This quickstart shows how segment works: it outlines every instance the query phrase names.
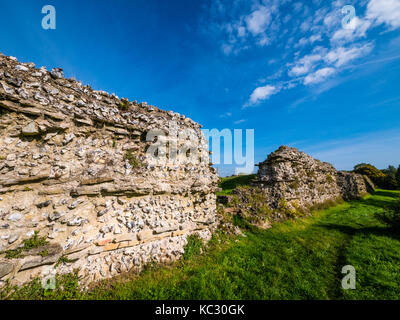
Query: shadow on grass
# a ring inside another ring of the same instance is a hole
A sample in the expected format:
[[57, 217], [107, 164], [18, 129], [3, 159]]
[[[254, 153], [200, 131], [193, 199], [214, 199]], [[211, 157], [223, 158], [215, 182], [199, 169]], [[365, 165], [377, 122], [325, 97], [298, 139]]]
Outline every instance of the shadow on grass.
[[335, 230], [347, 235], [353, 237], [360, 234], [364, 235], [368, 235], [372, 234], [378, 236], [383, 236], [390, 237], [396, 240], [400, 240], [400, 234], [394, 229], [390, 227], [380, 227], [376, 226], [372, 227], [360, 227], [360, 228], [344, 225], [327, 223], [325, 224], [318, 224], [318, 226], [329, 230]]
[[[367, 206], [372, 206], [383, 209], [391, 209], [397, 206], [397, 201], [389, 200], [385, 200], [373, 198], [371, 197], [372, 198], [361, 199], [356, 202], [359, 203], [363, 204]], [[397, 195], [396, 194], [392, 195], [391, 193], [390, 198], [395, 199], [399, 199]], [[375, 194], [373, 195], [377, 195], [379, 194]], [[388, 197], [390, 196], [386, 196], [384, 197]]]
[[[390, 227], [380, 227], [376, 226], [370, 227], [354, 227], [350, 226], [331, 223], [318, 224], [318, 226], [327, 230], [334, 231], [338, 231], [346, 236], [341, 244], [338, 253], [336, 260], [334, 263], [334, 270], [338, 270], [336, 276], [339, 282], [342, 278], [344, 274], [341, 273], [342, 267], [346, 265], [348, 261], [347, 261], [349, 245], [355, 236], [361, 236], [361, 238], [365, 238], [370, 235], [381, 236], [390, 238], [395, 240], [400, 241], [400, 234]], [[330, 296], [335, 299], [344, 299], [344, 291], [338, 286], [330, 289]]]
[[388, 197], [395, 199], [398, 199], [400, 195], [400, 192], [398, 191], [380, 190], [376, 190], [373, 195]]

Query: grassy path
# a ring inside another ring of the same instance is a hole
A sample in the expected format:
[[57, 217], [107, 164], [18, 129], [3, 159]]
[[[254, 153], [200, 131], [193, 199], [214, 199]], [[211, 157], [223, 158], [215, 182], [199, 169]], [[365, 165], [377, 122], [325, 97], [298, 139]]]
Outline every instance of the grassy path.
[[[395, 201], [400, 192], [379, 191], [374, 195], [361, 200], [343, 204], [316, 214], [310, 218], [278, 224], [269, 230], [248, 232], [247, 237], [229, 241], [221, 246], [216, 244], [206, 255], [197, 257], [171, 268], [163, 268], [147, 272], [138, 279], [122, 283], [115, 283], [111, 290], [97, 290], [92, 293], [91, 298], [133, 299], [295, 299], [400, 299], [400, 239], [398, 234], [393, 234], [387, 227], [376, 220], [374, 214]], [[348, 264], [353, 265], [357, 273], [357, 290], [345, 290], [341, 289], [342, 267]]]
[[[162, 267], [144, 272], [139, 276], [126, 276], [118, 280], [107, 282], [84, 296], [71, 294], [66, 297], [97, 299], [400, 299], [400, 237], [376, 219], [374, 214], [383, 210], [384, 207], [395, 202], [400, 192], [379, 191], [375, 194], [359, 201], [351, 202], [317, 213], [312, 217], [278, 224], [265, 231], [246, 231], [247, 236], [234, 239], [226, 239], [219, 243], [215, 239], [205, 255], [198, 255], [169, 267]], [[352, 265], [356, 268], [357, 286], [356, 290], [342, 290], [341, 285], [341, 270], [344, 265]], [[52, 298], [66, 298], [60, 293], [48, 296]], [[35, 296], [34, 292], [28, 290], [24, 294]]]

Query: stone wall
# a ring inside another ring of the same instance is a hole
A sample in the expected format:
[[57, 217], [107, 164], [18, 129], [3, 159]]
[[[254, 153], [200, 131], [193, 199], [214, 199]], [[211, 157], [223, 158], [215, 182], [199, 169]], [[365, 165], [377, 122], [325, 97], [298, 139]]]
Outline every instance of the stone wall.
[[[206, 240], [215, 226], [217, 176], [209, 161], [208, 144], [197, 123], [177, 113], [164, 111], [144, 103], [131, 102], [102, 91], [96, 91], [73, 79], [65, 79], [61, 68], [48, 71], [44, 68], [36, 69], [34, 63], [19, 63], [16, 58], [0, 55], [0, 253], [0, 285], [9, 278], [15, 284], [24, 283], [35, 277], [45, 274], [51, 266], [60, 274], [79, 269], [79, 275], [85, 283], [112, 276], [124, 271], [139, 270], [150, 261], [169, 262], [180, 258], [188, 235], [196, 233]], [[155, 160], [146, 151], [153, 142], [146, 139], [146, 134], [153, 129], [162, 130], [179, 147], [189, 145], [192, 137], [199, 139], [194, 148], [205, 161], [190, 163], [174, 160], [168, 162]], [[27, 251], [22, 248], [23, 240], [32, 239], [36, 231], [49, 242], [45, 246]], [[19, 258], [7, 258], [6, 250], [23, 250]], [[190, 135], [180, 135], [184, 131]]]
[[299, 151], [295, 148], [282, 146], [277, 150], [270, 154], [266, 160], [258, 165], [259, 167], [257, 178], [254, 185], [261, 187], [269, 200], [269, 205], [274, 209], [279, 207], [283, 200], [293, 207], [305, 209], [329, 201], [335, 201], [339, 199], [349, 200], [361, 197], [374, 189], [373, 183], [368, 178], [358, 174], [347, 172], [337, 171], [331, 164], [314, 159], [305, 153]]

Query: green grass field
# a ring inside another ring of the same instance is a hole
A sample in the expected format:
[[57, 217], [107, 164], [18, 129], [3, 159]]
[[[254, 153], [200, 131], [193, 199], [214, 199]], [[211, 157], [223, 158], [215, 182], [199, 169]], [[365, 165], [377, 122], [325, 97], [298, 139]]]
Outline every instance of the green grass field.
[[[199, 253], [199, 243], [193, 240], [184, 259], [169, 267], [148, 268], [139, 275], [128, 275], [102, 283], [91, 291], [80, 293], [75, 278], [70, 276], [59, 282], [57, 290], [45, 292], [36, 281], [8, 298], [39, 299], [215, 299], [400, 299], [400, 235], [376, 219], [375, 214], [384, 211], [385, 207], [393, 205], [398, 199], [400, 192], [378, 190], [375, 194], [358, 201], [348, 202], [320, 212], [316, 212], [312, 217], [275, 224], [272, 229], [262, 231], [254, 228], [245, 231], [246, 237], [237, 237], [215, 236], [203, 253]], [[344, 265], [353, 265], [356, 271], [356, 290], [344, 290], [341, 286], [341, 270]]]

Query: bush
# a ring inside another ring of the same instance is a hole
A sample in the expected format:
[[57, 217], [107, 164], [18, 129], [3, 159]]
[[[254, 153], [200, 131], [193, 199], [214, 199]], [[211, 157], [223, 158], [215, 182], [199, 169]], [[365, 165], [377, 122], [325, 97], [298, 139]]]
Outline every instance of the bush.
[[360, 164], [355, 166], [353, 172], [364, 175], [368, 176], [373, 182], [376, 185], [381, 188], [384, 188], [384, 181], [386, 176], [383, 172], [372, 165], [370, 164]]

